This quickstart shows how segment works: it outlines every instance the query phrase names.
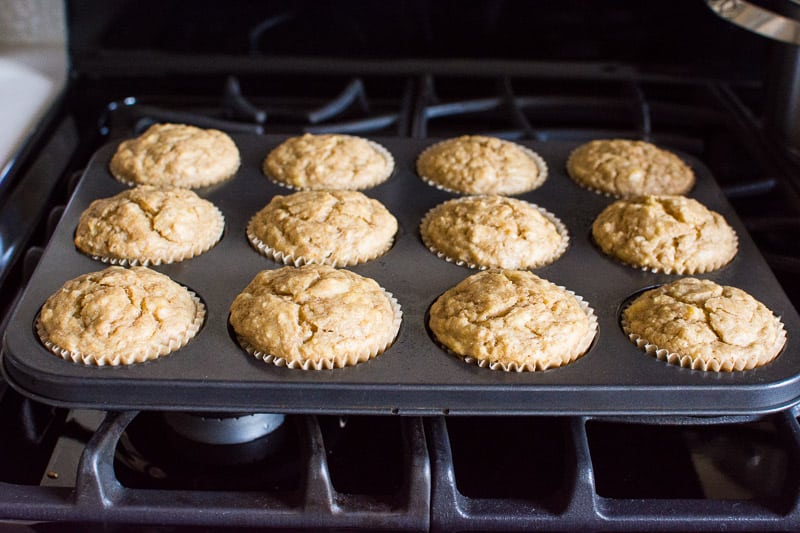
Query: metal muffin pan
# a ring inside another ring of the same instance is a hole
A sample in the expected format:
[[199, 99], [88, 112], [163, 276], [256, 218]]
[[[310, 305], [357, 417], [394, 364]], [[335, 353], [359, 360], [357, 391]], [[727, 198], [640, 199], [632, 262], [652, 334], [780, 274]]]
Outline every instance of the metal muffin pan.
[[679, 277], [634, 269], [603, 255], [591, 241], [590, 226], [597, 214], [614, 200], [579, 187], [566, 175], [565, 162], [575, 142], [521, 142], [539, 154], [548, 164], [549, 176], [540, 188], [519, 196], [554, 213], [568, 228], [571, 243], [563, 257], [534, 273], [576, 292], [588, 301], [598, 317], [599, 332], [590, 350], [580, 359], [564, 367], [540, 372], [510, 373], [480, 368], [447, 353], [433, 341], [426, 327], [426, 311], [437, 296], [476, 271], [443, 261], [425, 248], [419, 235], [419, 221], [430, 208], [457, 195], [428, 186], [415, 173], [416, 156], [436, 140], [374, 138], [393, 154], [397, 168], [388, 181], [364, 193], [381, 201], [398, 218], [400, 229], [392, 250], [374, 261], [349, 269], [374, 279], [397, 297], [403, 309], [403, 322], [396, 344], [374, 360], [349, 368], [306, 372], [267, 364], [247, 354], [234, 340], [227, 322], [230, 303], [260, 270], [282, 267], [253, 250], [244, 235], [249, 218], [275, 195], [292, 193], [267, 179], [261, 172], [262, 160], [285, 136], [232, 135], [243, 157], [241, 168], [229, 182], [197, 191], [219, 207], [227, 219], [223, 239], [211, 251], [185, 262], [152, 267], [197, 292], [208, 307], [207, 319], [201, 331], [185, 348], [155, 361], [124, 367], [90, 367], [61, 360], [43, 347], [34, 332], [34, 319], [43, 302], [67, 280], [107, 266], [78, 252], [71, 241], [79, 216], [92, 200], [116, 194], [127, 187], [113, 179], [106, 168], [117, 144], [101, 147], [89, 164], [9, 324], [4, 340], [3, 370], [8, 381], [22, 393], [49, 404], [73, 407], [231, 412], [430, 414], [684, 414], [707, 415], [767, 413], [793, 405], [800, 397], [800, 318], [709, 172], [698, 160], [683, 156], [696, 172], [698, 182], [689, 195], [724, 215], [740, 236], [738, 257], [721, 270], [697, 276], [748, 291], [781, 317], [789, 334], [782, 355], [765, 367], [738, 373], [713, 373], [685, 369], [663, 363], [637, 349], [622, 332], [618, 319], [621, 307], [634, 293]]

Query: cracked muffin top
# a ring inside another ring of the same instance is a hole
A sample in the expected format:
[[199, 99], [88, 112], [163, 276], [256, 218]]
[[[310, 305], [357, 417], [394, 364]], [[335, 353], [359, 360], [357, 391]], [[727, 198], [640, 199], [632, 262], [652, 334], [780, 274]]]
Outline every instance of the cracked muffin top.
[[647, 142], [630, 140], [615, 139], [613, 140], [595, 140], [580, 146], [571, 153], [567, 161], [567, 169], [570, 176], [578, 183], [592, 190], [618, 197], [645, 195], [678, 195], [687, 193], [694, 186], [695, 178], [693, 170], [676, 155]]
[[556, 260], [566, 249], [568, 238], [565, 227], [552, 215], [532, 204], [518, 199], [495, 195], [488, 195], [453, 199], [438, 205], [429, 211], [423, 219], [420, 228], [422, 240], [430, 249], [452, 261], [466, 264], [473, 268], [496, 268], [519, 269], [536, 268]]
[[597, 322], [588, 306], [583, 305], [575, 295], [527, 271], [509, 270], [488, 270], [470, 276], [440, 296], [430, 308], [429, 326], [438, 341], [457, 355], [474, 360], [479, 365], [518, 371], [526, 370], [531, 371], [559, 367], [574, 361], [587, 351], [596, 332]]
[[352, 365], [375, 357], [391, 345], [399, 330], [401, 316], [399, 307], [390, 295], [373, 280], [348, 271], [324, 265], [306, 265], [301, 267], [288, 267], [260, 272], [234, 300], [230, 309], [230, 323], [245, 349], [254, 355], [276, 364], [302, 368], [331, 368]]
[[40, 338], [50, 350], [66, 359], [86, 364], [103, 365], [131, 364], [157, 358], [179, 349], [198, 333], [205, 316], [205, 307], [194, 294], [168, 277], [145, 267], [128, 268], [113, 266], [104, 270], [85, 274], [67, 282], [44, 303], [37, 320], [37, 331]]
[[547, 173], [546, 166], [539, 156], [515, 143], [497, 138], [477, 135], [459, 137], [440, 142], [431, 146], [422, 152], [417, 161], [417, 171], [420, 177], [434, 185], [453, 192], [469, 194], [502, 194], [509, 195], [520, 194], [538, 188], [544, 181]]
[[190, 190], [174, 187], [139, 186], [122, 192], [112, 197], [93, 201], [80, 217], [74, 238], [75, 246], [84, 253], [107, 262], [122, 264], [156, 264], [176, 262], [196, 256], [208, 250], [218, 242], [224, 230], [224, 218], [221, 212], [210, 202], [201, 198]]
[[344, 266], [365, 262], [380, 256], [390, 248], [398, 228], [397, 220], [380, 202], [356, 191], [302, 191], [286, 196], [277, 195], [250, 220], [248, 227], [248, 239], [259, 251], [276, 260], [296, 264], [314, 263]]
[[633, 301], [623, 312], [623, 329], [641, 346], [652, 345], [650, 349], [654, 355], [671, 363], [694, 369], [720, 371], [745, 370], [766, 364], [776, 358], [785, 342], [785, 332], [780, 320], [769, 309], [746, 292], [734, 287], [717, 285], [714, 281], [691, 278], [684, 278], [645, 292]]
[[121, 142], [110, 162], [109, 169], [115, 178], [127, 184], [171, 185], [187, 188], [199, 188], [219, 183], [228, 179], [236, 173], [240, 164], [240, 157], [238, 149], [232, 139], [222, 131], [211, 129], [203, 129], [188, 125], [176, 124], [154, 124], [139, 137]]
[[592, 236], [603, 252], [633, 266], [667, 273], [688, 274], [705, 272], [717, 269], [730, 262], [737, 253], [738, 241], [736, 234], [721, 215], [708, 209], [698, 201], [681, 196], [645, 196], [628, 199], [618, 200], [606, 208], [595, 220], [592, 226]]
[[302, 136], [289, 138], [269, 153], [263, 163], [263, 172], [271, 179], [290, 188], [301, 190], [361, 190], [376, 186], [388, 179], [394, 169], [394, 160], [386, 149], [374, 142], [358, 137], [340, 134], [305, 134]]

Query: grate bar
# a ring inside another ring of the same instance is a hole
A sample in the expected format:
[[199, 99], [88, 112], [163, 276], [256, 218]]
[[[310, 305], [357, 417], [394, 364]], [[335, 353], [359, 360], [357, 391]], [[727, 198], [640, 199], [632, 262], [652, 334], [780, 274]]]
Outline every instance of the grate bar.
[[291, 528], [315, 530], [321, 528], [363, 528], [399, 531], [424, 531], [428, 529], [429, 517], [430, 472], [422, 420], [417, 418], [402, 419], [404, 464], [412, 471], [405, 472], [405, 485], [398, 503], [391, 505], [378, 505], [368, 496], [341, 494], [334, 489], [327, 466], [327, 452], [316, 416], [300, 417], [299, 428], [306, 450], [306, 474], [304, 487], [299, 493], [273, 494], [257, 492], [130, 489], [121, 485], [114, 472], [114, 454], [120, 437], [138, 412], [110, 412], [86, 447], [80, 463], [75, 488], [53, 487], [33, 487], [0, 483], [3, 501], [0, 505], [0, 515], [5, 519], [137, 524], [252, 527], [268, 525], [272, 528]]

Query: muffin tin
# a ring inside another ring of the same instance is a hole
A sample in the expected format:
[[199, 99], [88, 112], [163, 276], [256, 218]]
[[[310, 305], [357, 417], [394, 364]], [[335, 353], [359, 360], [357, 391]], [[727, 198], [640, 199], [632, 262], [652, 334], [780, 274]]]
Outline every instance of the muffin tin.
[[185, 348], [155, 361], [122, 367], [90, 367], [65, 361], [48, 352], [35, 334], [34, 321], [41, 304], [67, 280], [107, 266], [78, 252], [71, 241], [79, 216], [92, 200], [116, 194], [125, 188], [106, 169], [117, 144], [103, 146], [93, 157], [12, 317], [4, 338], [3, 372], [10, 384], [28, 396], [53, 405], [107, 409], [145, 409], [226, 412], [426, 414], [757, 414], [783, 409], [800, 399], [800, 318], [708, 171], [698, 160], [682, 155], [697, 173], [697, 183], [690, 195], [724, 216], [740, 236], [738, 256], [721, 270], [696, 276], [744, 289], [782, 318], [789, 335], [781, 356], [767, 366], [739, 373], [718, 373], [689, 370], [661, 362], [638, 349], [623, 333], [619, 324], [620, 309], [637, 291], [673, 280], [677, 277], [634, 269], [602, 254], [591, 241], [590, 228], [594, 217], [614, 200], [579, 187], [566, 175], [565, 162], [576, 142], [521, 142], [544, 158], [550, 170], [542, 187], [519, 196], [554, 213], [568, 228], [571, 245], [560, 259], [533, 272], [586, 298], [598, 317], [599, 332], [587, 354], [567, 366], [541, 372], [505, 372], [479, 368], [447, 353], [433, 341], [426, 326], [426, 311], [438, 295], [476, 271], [440, 259], [422, 244], [418, 223], [430, 208], [457, 195], [426, 185], [414, 172], [417, 154], [438, 140], [374, 138], [395, 156], [396, 171], [385, 183], [362, 192], [383, 202], [401, 225], [394, 247], [374, 261], [347, 268], [373, 279], [398, 298], [403, 310], [403, 323], [396, 343], [377, 359], [341, 370], [303, 371], [268, 364], [247, 354], [235, 341], [227, 322], [230, 303], [259, 271], [283, 266], [259, 254], [248, 242], [244, 231], [251, 216], [277, 194], [290, 194], [289, 190], [271, 182], [261, 172], [262, 160], [285, 136], [232, 135], [242, 155], [242, 165], [234, 179], [196, 192], [214, 203], [227, 217], [224, 237], [211, 251], [182, 263], [152, 267], [195, 291], [207, 305], [207, 319], [199, 333]]

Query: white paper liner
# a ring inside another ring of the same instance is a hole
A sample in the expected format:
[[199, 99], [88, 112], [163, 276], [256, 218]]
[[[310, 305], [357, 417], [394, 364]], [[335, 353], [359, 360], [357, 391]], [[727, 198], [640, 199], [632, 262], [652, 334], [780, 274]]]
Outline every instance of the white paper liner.
[[326, 186], [301, 187], [280, 180], [268, 173], [262, 163], [262, 173], [273, 183], [282, 187], [295, 191], [318, 190], [366, 190], [377, 186], [388, 180], [394, 172], [395, 168], [395, 161], [393, 155], [383, 146], [376, 142], [366, 138], [342, 134], [336, 134], [343, 137], [358, 138], [364, 140], [384, 158], [386, 162], [386, 168], [384, 172], [375, 176], [371, 181], [360, 184], [358, 187], [344, 187], [334, 188]]
[[643, 266], [625, 261], [617, 256], [606, 253], [592, 235], [592, 239], [599, 250], [605, 255], [626, 266], [646, 272], [657, 273], [661, 273], [669, 275], [688, 275], [701, 274], [714, 271], [722, 268], [731, 263], [738, 253], [738, 236], [734, 230], [734, 253], [726, 260], [702, 265], [694, 269], [685, 266], [683, 267], [663, 268], [647, 266]]
[[[624, 317], [624, 309], [620, 323], [626, 335], [639, 349], [661, 361], [684, 368], [712, 372], [728, 372], [749, 370], [769, 363], [779, 355], [787, 339], [786, 331], [780, 317], [773, 315], [778, 329], [778, 334], [773, 346], [761, 356], [753, 355], [743, 359], [722, 361], [715, 359], [696, 358], [686, 355], [682, 355], [657, 346], [643, 338], [631, 330], [628, 322]], [[625, 309], [630, 305], [631, 301]]]
[[458, 357], [468, 364], [473, 364], [483, 368], [488, 368], [495, 371], [514, 372], [520, 373], [541, 371], [563, 367], [577, 360], [586, 354], [597, 334], [598, 328], [598, 321], [594, 311], [585, 300], [574, 292], [564, 287], [550, 283], [576, 299], [582, 310], [586, 315], [589, 322], [589, 329], [586, 335], [582, 338], [577, 350], [573, 353], [562, 354], [561, 360], [543, 364], [537, 361], [520, 364], [516, 362], [507, 363], [485, 359], [478, 359], [474, 357], [457, 353], [436, 339], [436, 343], [452, 355]]
[[393, 309], [394, 314], [391, 333], [391, 337], [387, 334], [387, 340], [382, 346], [375, 349], [366, 349], [358, 353], [351, 353], [338, 355], [331, 358], [322, 359], [315, 362], [310, 360], [301, 361], [289, 360], [283, 357], [277, 356], [258, 350], [238, 334], [236, 337], [239, 344], [250, 355], [279, 367], [286, 367], [291, 369], [312, 370], [332, 370], [336, 368], [342, 368], [370, 360], [385, 352], [396, 340], [402, 320], [402, 309], [396, 298], [390, 293], [384, 289], [383, 291]]
[[128, 186], [133, 187], [141, 185], [146, 185], [161, 186], [170, 185], [175, 187], [194, 190], [221, 184], [229, 180], [235, 176], [241, 165], [240, 160], [232, 173], [218, 177], [214, 177], [199, 181], [190, 185], [181, 184], [177, 184], [169, 180], [165, 180], [154, 182], [149, 182], [129, 180], [109, 170], [112, 176], [118, 181]]
[[[463, 195], [490, 194], [495, 194], [511, 196], [523, 194], [534, 190], [538, 188], [544, 183], [547, 178], [549, 170], [547, 165], [543, 158], [537, 153], [531, 149], [511, 141], [505, 141], [513, 144], [533, 160], [538, 169], [537, 177], [526, 189], [508, 193], [499, 193], [472, 191], [466, 191], [449, 188], [425, 176], [419, 176], [425, 183], [440, 190], [451, 193]], [[450, 140], [445, 140], [431, 145], [421, 152], [417, 158], [415, 168], [419, 169], [419, 161], [427, 152], [444, 143]]]
[[[570, 240], [568, 230], [561, 220], [555, 215], [546, 209], [533, 203], [518, 199], [539, 211], [542, 215], [554, 225], [561, 238], [559, 246], [550, 257], [541, 260], [534, 264], [528, 265], [522, 265], [512, 268], [525, 269], [532, 269], [539, 268], [552, 263], [559, 259], [565, 252], [569, 245]], [[459, 266], [465, 266], [471, 269], [484, 270], [491, 268], [505, 268], [498, 265], [486, 265], [473, 263], [460, 259], [453, 258], [441, 251], [428, 239], [426, 234], [422, 230], [433, 211], [443, 204], [439, 204], [428, 211], [423, 217], [420, 223], [420, 232], [424, 245], [439, 258]], [[466, 196], [451, 201], [466, 201], [476, 196]]]
[[66, 360], [90, 366], [114, 366], [134, 364], [156, 359], [176, 351], [186, 345], [198, 333], [204, 322], [206, 314], [205, 305], [195, 293], [187, 288], [187, 291], [195, 304], [196, 311], [193, 321], [182, 334], [169, 339], [166, 343], [156, 346], [151, 346], [145, 351], [138, 353], [118, 354], [112, 357], [95, 354], [86, 354], [61, 348], [51, 341], [41, 322], [39, 313], [37, 315], [35, 325], [38, 336], [46, 348], [56, 355]]
[[225, 225], [225, 221], [223, 213], [214, 205], [214, 208], [218, 216], [214, 218], [216, 239], [212, 241], [195, 243], [191, 249], [182, 252], [176, 252], [172, 255], [161, 257], [146, 258], [140, 257], [128, 257], [124, 258], [87, 254], [93, 259], [101, 262], [107, 264], [119, 266], [153, 266], [176, 263], [196, 257], [208, 251], [219, 243], [223, 236]]
[[575, 184], [586, 190], [608, 198], [621, 199], [645, 195], [686, 195], [693, 189], [696, 183], [696, 176], [692, 181], [688, 188], [679, 192], [666, 192], [648, 193], [644, 192], [628, 194], [620, 194], [600, 189], [582, 181], [579, 177], [573, 176], [571, 172], [569, 172], [569, 163], [574, 154], [580, 146], [570, 152], [566, 163], [567, 173]]
[[265, 243], [254, 234], [252, 227], [255, 219], [255, 215], [249, 221], [246, 231], [247, 238], [253, 248], [260, 253], [268, 258], [280, 263], [297, 267], [308, 264], [323, 264], [338, 267], [352, 266], [373, 260], [383, 255], [391, 249], [395, 241], [394, 237], [381, 249], [374, 254], [369, 256], [350, 255], [333, 258], [329, 256], [322, 259], [309, 258], [277, 250]]

